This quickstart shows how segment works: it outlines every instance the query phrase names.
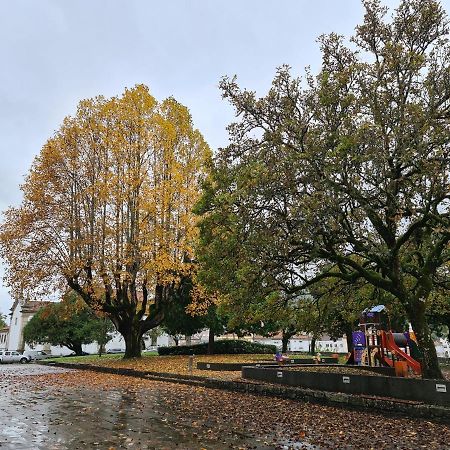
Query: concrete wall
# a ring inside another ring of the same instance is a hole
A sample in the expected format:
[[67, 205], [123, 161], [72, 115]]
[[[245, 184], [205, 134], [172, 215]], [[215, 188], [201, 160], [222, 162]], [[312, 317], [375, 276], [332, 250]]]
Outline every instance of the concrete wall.
[[291, 386], [324, 391], [341, 392], [349, 394], [362, 394], [425, 402], [431, 404], [437, 405], [450, 406], [450, 382], [438, 380], [426, 380], [378, 376], [352, 375], [319, 372], [296, 371], [287, 369], [278, 369], [243, 367], [242, 372], [244, 378]]
[[23, 327], [22, 320], [21, 307], [19, 303], [12, 313], [9, 332], [8, 343], [7, 349], [15, 351], [20, 350], [22, 343], [22, 325]]

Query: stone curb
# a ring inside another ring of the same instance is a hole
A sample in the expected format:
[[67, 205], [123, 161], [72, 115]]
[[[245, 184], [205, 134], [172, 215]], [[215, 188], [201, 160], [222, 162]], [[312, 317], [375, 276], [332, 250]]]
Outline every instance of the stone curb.
[[137, 371], [133, 369], [105, 367], [86, 364], [49, 362], [41, 361], [39, 364], [76, 370], [88, 370], [101, 373], [136, 377], [156, 381], [168, 382], [216, 389], [297, 400], [333, 406], [337, 406], [354, 409], [368, 409], [420, 418], [433, 419], [450, 423], [450, 408], [418, 402], [401, 400], [363, 395], [357, 395], [335, 392], [331, 392], [262, 383], [223, 380], [190, 375], [183, 375], [168, 373]]

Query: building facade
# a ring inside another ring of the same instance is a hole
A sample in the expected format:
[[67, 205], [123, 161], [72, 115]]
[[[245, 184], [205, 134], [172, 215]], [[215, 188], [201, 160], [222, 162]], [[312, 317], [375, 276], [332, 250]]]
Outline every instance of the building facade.
[[[23, 335], [23, 329], [28, 322], [41, 307], [45, 306], [49, 302], [15, 300], [10, 310], [10, 326], [0, 331], [0, 349], [23, 352], [29, 350], [42, 350], [50, 353], [55, 356], [63, 356], [71, 354], [73, 351], [64, 346], [53, 346], [49, 344], [37, 344], [32, 347], [24, 342]], [[125, 351], [125, 343], [123, 338], [118, 332], [114, 332], [112, 339], [106, 345], [106, 350]], [[98, 353], [98, 344], [94, 342], [89, 344], [83, 345], [83, 351], [92, 354]], [[155, 346], [168, 346], [170, 340], [168, 336], [163, 334], [156, 339]], [[145, 341], [146, 347], [152, 345], [148, 337]]]

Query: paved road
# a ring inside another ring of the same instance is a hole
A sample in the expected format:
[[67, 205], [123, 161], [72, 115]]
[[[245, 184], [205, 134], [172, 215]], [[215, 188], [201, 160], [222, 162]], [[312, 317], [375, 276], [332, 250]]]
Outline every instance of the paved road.
[[[255, 440], [254, 436], [247, 436], [230, 426], [219, 436], [185, 417], [181, 421], [167, 405], [169, 401], [176, 405], [177, 396], [173, 386], [171, 390], [159, 383], [147, 383], [145, 389], [131, 390], [125, 385], [113, 385], [119, 377], [113, 377], [85, 372], [78, 372], [32, 364], [26, 365], [0, 365], [0, 450], [6, 450], [117, 449], [203, 449], [250, 448], [267, 449], [276, 447], [264, 443], [265, 437]], [[296, 448], [308, 448], [309, 446], [296, 446]]]
[[33, 375], [38, 375], [62, 373], [68, 372], [68, 370], [60, 368], [40, 365], [33, 363], [28, 364], [0, 364], [0, 382], [5, 381], [5, 378], [14, 378]]

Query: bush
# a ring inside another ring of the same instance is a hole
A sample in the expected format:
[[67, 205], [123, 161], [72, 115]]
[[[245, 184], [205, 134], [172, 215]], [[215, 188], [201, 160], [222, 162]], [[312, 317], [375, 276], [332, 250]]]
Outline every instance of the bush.
[[[214, 354], [272, 354], [276, 353], [276, 346], [250, 342], [242, 340], [219, 340], [214, 343]], [[198, 344], [189, 346], [158, 347], [158, 355], [193, 355], [191, 354], [200, 355], [207, 354], [208, 345], [207, 343]]]

